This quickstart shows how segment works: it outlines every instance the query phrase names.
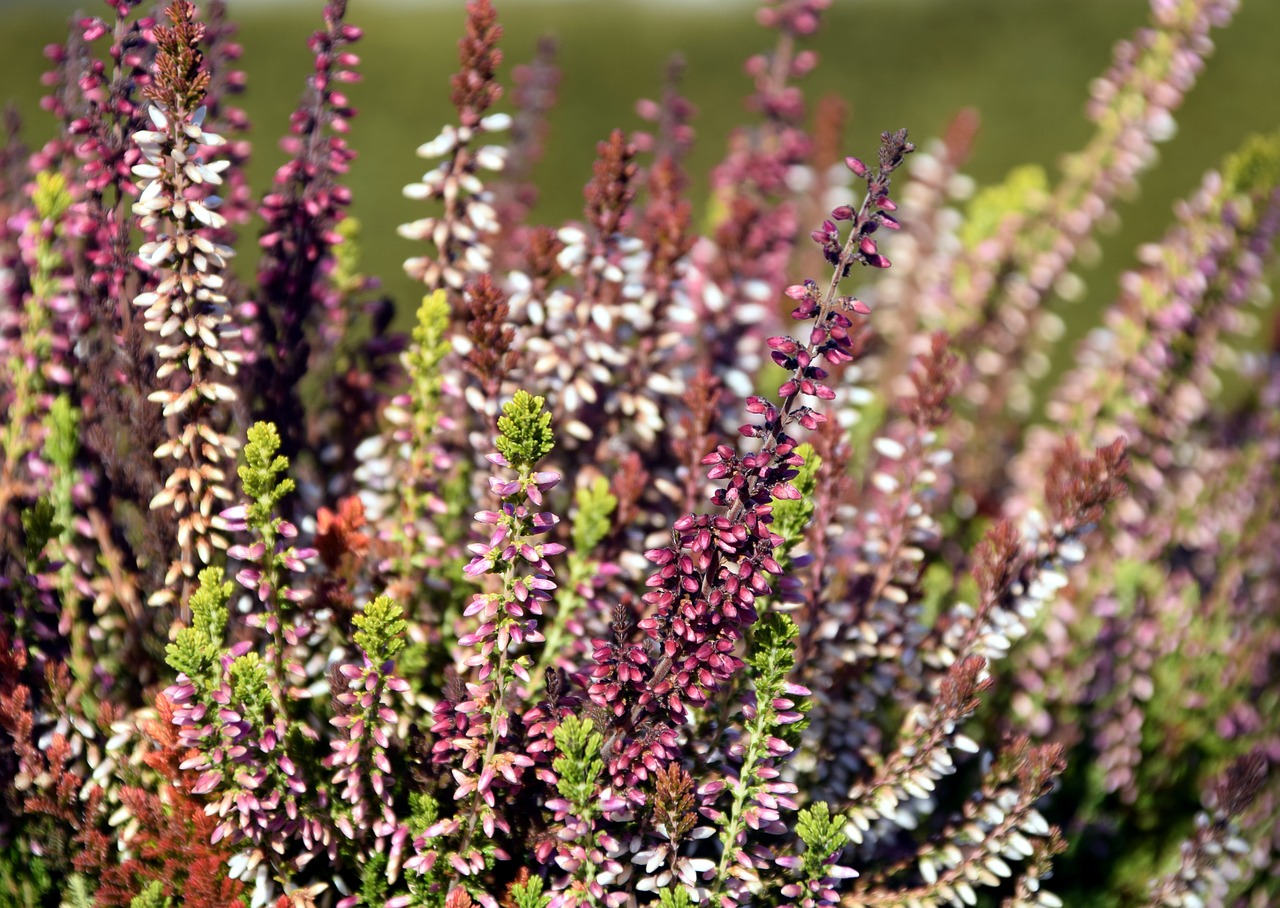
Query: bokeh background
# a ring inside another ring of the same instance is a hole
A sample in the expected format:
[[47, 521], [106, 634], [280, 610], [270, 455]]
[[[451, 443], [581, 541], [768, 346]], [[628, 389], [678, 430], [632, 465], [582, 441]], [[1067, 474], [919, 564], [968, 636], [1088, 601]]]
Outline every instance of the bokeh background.
[[[836, 92], [852, 107], [845, 143], [849, 153], [872, 154], [880, 130], [907, 126], [917, 141], [939, 134], [957, 109], [976, 107], [983, 122], [967, 172], [982, 185], [1000, 180], [1015, 165], [1038, 162], [1055, 174], [1060, 153], [1082, 147], [1093, 129], [1082, 114], [1089, 81], [1107, 69], [1114, 41], [1133, 32], [1148, 16], [1148, 0], [835, 0], [824, 29], [813, 41], [823, 61], [804, 85], [812, 103], [825, 93]], [[724, 150], [727, 131], [741, 118], [750, 83], [741, 71], [744, 58], [771, 45], [771, 34], [755, 24], [750, 0], [495, 0], [505, 27], [503, 74], [532, 57], [537, 38], [547, 33], [558, 38], [563, 76], [540, 180], [542, 191], [535, 217], [550, 224], [576, 215], [597, 142], [613, 128], [636, 129], [635, 100], [658, 95], [667, 58], [679, 52], [687, 62], [684, 91], [698, 107], [698, 141], [690, 164], [698, 202], [707, 199], [707, 173]], [[349, 92], [359, 110], [350, 138], [360, 156], [350, 172], [354, 213], [363, 223], [364, 271], [381, 277], [407, 319], [419, 296], [399, 268], [414, 246], [396, 235], [395, 225], [424, 215], [423, 207], [402, 197], [400, 188], [426, 169], [413, 150], [453, 119], [447, 93], [464, 16], [462, 0], [350, 0], [348, 20], [366, 30], [358, 50], [364, 81]], [[1137, 244], [1160, 236], [1171, 219], [1171, 205], [1250, 133], [1280, 128], [1280, 0], [1245, 0], [1232, 27], [1214, 34], [1219, 49], [1178, 117], [1178, 134], [1161, 148], [1161, 163], [1145, 177], [1141, 194], [1118, 205], [1119, 227], [1103, 240], [1101, 261], [1083, 274], [1089, 291], [1066, 318], [1078, 332], [1113, 295], [1115, 274], [1132, 263]], [[253, 122], [255, 141], [250, 180], [260, 194], [284, 156], [277, 146], [310, 68], [306, 38], [319, 24], [323, 0], [230, 0], [239, 23], [249, 90], [240, 100]], [[75, 9], [105, 10], [99, 2], [0, 0], [0, 100], [11, 99], [22, 113], [28, 143], [41, 143], [53, 125], [38, 107], [44, 45], [60, 40]], [[252, 253], [246, 248], [238, 265], [247, 267]]]

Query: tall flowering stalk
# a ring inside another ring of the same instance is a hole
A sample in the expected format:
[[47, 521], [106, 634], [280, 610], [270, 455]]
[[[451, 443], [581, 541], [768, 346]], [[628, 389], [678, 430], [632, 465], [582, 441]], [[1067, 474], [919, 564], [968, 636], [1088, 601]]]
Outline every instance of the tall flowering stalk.
[[11, 316], [18, 324], [16, 337], [4, 345], [7, 354], [2, 381], [12, 398], [8, 411], [8, 421], [0, 441], [4, 456], [0, 470], [0, 511], [26, 487], [27, 498], [37, 491], [29, 485], [36, 476], [47, 471], [39, 462], [44, 420], [54, 388], [69, 381], [71, 376], [64, 363], [68, 353], [66, 337], [59, 339], [54, 330], [67, 327], [61, 316], [69, 302], [63, 270], [66, 263], [57, 243], [65, 229], [65, 217], [73, 201], [62, 175], [44, 171], [37, 173], [31, 199], [35, 217], [27, 223], [19, 242], [28, 271], [31, 288], [20, 313]]
[[225, 463], [234, 458], [239, 446], [234, 436], [222, 430], [217, 406], [236, 400], [236, 392], [225, 380], [236, 373], [238, 354], [223, 349], [223, 340], [229, 333], [222, 271], [234, 251], [209, 239], [209, 232], [224, 227], [216, 196], [205, 197], [203, 186], [221, 184], [225, 162], [205, 162], [195, 148], [221, 146], [222, 137], [203, 131], [204, 110], [201, 106], [208, 80], [198, 46], [203, 34], [192, 4], [178, 0], [166, 11], [173, 26], [156, 28], [158, 48], [154, 84], [147, 88], [149, 128], [133, 135], [145, 162], [133, 167], [142, 191], [133, 207], [140, 228], [154, 237], [140, 248], [140, 257], [158, 276], [154, 288], [135, 297], [132, 304], [143, 309], [144, 326], [160, 338], [155, 351], [162, 362], [155, 375], [161, 386], [149, 395], [176, 431], [154, 452], [157, 460], [172, 462], [162, 489], [151, 501], [151, 509], [170, 508], [177, 515], [179, 555], [170, 565], [162, 588], [151, 595], [152, 603], [172, 602], [177, 592], [172, 587], [181, 579], [189, 586], [200, 564], [211, 564], [214, 549], [226, 549], [226, 538], [215, 524], [215, 504], [233, 497], [226, 485]]
[[758, 366], [757, 352], [741, 339], [755, 335], [749, 328], [766, 320], [767, 308], [786, 284], [787, 264], [800, 233], [797, 207], [789, 198], [788, 182], [804, 172], [811, 150], [811, 140], [801, 127], [805, 114], [804, 94], [792, 81], [802, 78], [817, 65], [817, 53], [799, 48], [798, 43], [818, 30], [822, 12], [831, 0], [763, 0], [756, 18], [761, 25], [777, 31], [775, 46], [769, 53], [753, 55], [744, 67], [756, 87], [747, 104], [762, 120], [752, 128], [739, 129], [731, 136], [728, 154], [711, 176], [724, 211], [714, 233], [714, 244], [704, 243], [692, 251], [693, 264], [700, 274], [691, 294], [704, 339], [705, 365], [723, 377], [728, 389], [743, 399], [750, 393], [749, 373]]
[[743, 704], [744, 735], [727, 748], [735, 767], [724, 783], [731, 800], [720, 834], [722, 853], [710, 888], [713, 899], [724, 905], [742, 904], [750, 900], [750, 892], [760, 886], [759, 871], [769, 868], [771, 855], [762, 849], [747, 847], [747, 829], [779, 834], [788, 827], [781, 817], [783, 811], [797, 809], [795, 784], [781, 778], [781, 767], [796, 746], [808, 706], [804, 699], [811, 691], [787, 680], [795, 668], [795, 641], [799, 631], [791, 618], [775, 613], [764, 618], [753, 631], [750, 664], [753, 691]]
[[396, 861], [409, 830], [397, 822], [393, 798], [393, 771], [388, 755], [398, 716], [394, 706], [394, 694], [408, 691], [408, 683], [393, 674], [394, 658], [404, 647], [403, 634], [406, 626], [400, 607], [384, 595], [365, 606], [354, 618], [354, 641], [363, 659], [358, 663], [343, 663], [332, 677], [341, 683], [333, 695], [337, 715], [330, 721], [343, 735], [333, 743], [333, 752], [324, 762], [334, 770], [334, 787], [341, 786], [340, 798], [349, 806], [349, 813], [338, 816], [336, 826], [348, 840], [361, 840], [367, 830], [373, 837], [370, 853], [380, 854], [391, 848], [390, 860]]
[[[465, 698], [445, 699], [436, 707], [433, 731], [440, 736], [433, 750], [436, 761], [453, 761], [454, 754], [462, 754], [458, 766], [451, 771], [457, 783], [454, 800], [468, 799], [469, 807], [462, 815], [436, 825], [435, 834], [460, 834], [459, 843], [450, 860], [455, 871], [466, 878], [485, 868], [485, 855], [476, 844], [477, 830], [492, 841], [498, 830], [510, 833], [509, 819], [495, 809], [501, 789], [519, 789], [524, 771], [535, 762], [514, 747], [519, 730], [506, 702], [518, 682], [529, 683], [530, 657], [512, 655], [522, 644], [543, 642], [537, 620], [557, 587], [547, 558], [564, 552], [562, 543], [537, 541], [537, 537], [551, 532], [559, 521], [553, 513], [535, 510], [559, 480], [558, 474], [535, 469], [554, 447], [549, 414], [543, 410], [544, 400], [521, 391], [503, 408], [494, 452], [487, 457], [494, 466], [515, 471], [515, 479], [490, 478], [490, 491], [500, 499], [500, 509], [477, 512], [476, 521], [492, 529], [486, 541], [468, 546], [474, 556], [464, 571], [472, 579], [494, 574], [500, 583], [496, 591], [476, 594], [463, 613], [480, 624], [457, 641], [467, 654], [459, 667], [464, 673], [476, 668], [475, 681], [465, 682]], [[431, 866], [421, 852], [427, 841], [418, 840], [419, 858], [405, 865], [425, 869]]]
[[265, 606], [265, 612], [250, 615], [246, 623], [271, 634], [263, 657], [250, 639], [225, 646], [232, 583], [224, 583], [220, 567], [201, 571], [199, 588], [189, 602], [193, 625], [180, 631], [168, 651], [170, 665], [179, 673], [178, 682], [166, 691], [182, 743], [194, 753], [182, 765], [200, 772], [192, 793], [214, 797], [209, 810], [220, 818], [213, 840], [245, 846], [236, 859], [233, 876], [244, 880], [256, 875], [260, 886], [267, 886], [271, 875], [285, 883], [319, 853], [337, 854], [333, 819], [325, 813], [331, 800], [327, 788], [316, 789], [308, 780], [315, 730], [295, 720], [294, 709], [305, 694], [288, 681], [303, 674], [302, 666], [287, 660], [302, 638], [297, 624], [286, 616], [286, 604], [304, 600], [310, 592], [286, 586], [286, 571], [302, 572], [304, 558], [314, 557], [316, 551], [288, 545], [298, 530], [278, 515], [280, 500], [295, 487], [286, 475], [288, 460], [277, 454], [281, 439], [271, 424], [260, 423], [250, 428], [239, 473], [248, 503], [224, 511], [221, 516], [228, 531], [252, 531], [256, 541], [231, 547], [228, 556], [251, 563], [236, 574], [236, 580]]
[[224, 642], [232, 584], [223, 581], [220, 568], [207, 568], [200, 573], [200, 586], [189, 601], [193, 625], [182, 630], [169, 648], [168, 661], [178, 673], [176, 683], [165, 691], [165, 699], [173, 705], [172, 720], [178, 731], [178, 743], [188, 752], [179, 768], [198, 772], [190, 793], [210, 799], [205, 811], [218, 818], [211, 843], [226, 842], [238, 848], [228, 873], [233, 879], [253, 880], [264, 894], [272, 876], [287, 881], [319, 853], [337, 854], [337, 838], [324, 818], [329, 799], [326, 789], [313, 790], [307, 779], [307, 765], [299, 763], [299, 745], [313, 735], [292, 726], [272, 696], [268, 668], [248, 640], [229, 647]]
[[508, 129], [512, 122], [509, 114], [486, 114], [503, 92], [494, 75], [504, 56], [496, 44], [503, 33], [490, 0], [469, 0], [467, 7], [466, 35], [459, 43], [460, 70], [453, 78], [451, 99], [460, 116], [458, 126], [446, 126], [439, 136], [419, 147], [417, 154], [425, 159], [444, 158], [438, 166], [424, 175], [420, 182], [407, 185], [403, 191], [410, 199], [435, 201], [443, 205], [443, 212], [401, 226], [399, 233], [407, 239], [425, 241], [436, 249], [434, 254], [409, 258], [404, 264], [407, 274], [430, 289], [460, 290], [469, 280], [490, 270], [493, 253], [489, 240], [499, 229], [491, 194], [485, 187], [478, 171], [503, 171], [508, 153], [502, 146], [482, 144], [488, 134]]
[[[843, 243], [832, 220], [814, 234], [834, 272], [824, 292], [812, 279], [786, 291], [797, 303], [792, 318], [814, 323], [806, 340], [779, 335], [768, 340], [774, 359], [790, 376], [778, 387], [779, 406], [753, 395], [746, 408], [760, 419], [741, 428], [743, 436], [760, 439], [758, 453], [740, 455], [724, 444], [703, 459], [710, 479], [724, 482], [711, 498], [722, 514], [685, 516], [674, 523], [673, 545], [645, 553], [658, 568], [645, 583], [651, 589], [643, 598], [654, 610], [638, 625], [657, 646], [653, 660], [640, 648], [598, 641], [591, 698], [616, 717], [605, 748], [616, 781], [647, 777], [653, 762], [671, 758], [675, 729], [686, 722], [689, 709], [703, 705], [744, 663], [735, 653], [737, 641], [757, 617], [756, 600], [773, 593], [770, 577], [784, 573], [772, 551], [783, 539], [769, 529], [774, 500], [799, 497], [789, 481], [803, 461], [795, 452], [797, 442], [787, 431], [793, 423], [813, 430], [825, 417], [799, 401], [804, 397], [830, 401], [835, 395], [818, 360], [837, 366], [850, 361], [851, 313], [866, 315], [871, 310], [857, 299], [839, 294], [840, 285], [855, 264], [888, 267], [871, 235], [882, 226], [896, 227], [888, 178], [913, 149], [904, 132], [884, 133], [876, 170], [851, 157], [848, 166], [867, 182], [867, 196], [857, 212], [846, 206], [832, 213], [835, 219], [853, 221]], [[657, 734], [641, 734], [641, 719], [652, 724]]]
[[228, 556], [249, 563], [236, 574], [237, 581], [256, 596], [264, 610], [251, 616], [250, 623], [265, 630], [270, 635], [271, 683], [279, 713], [287, 715], [288, 674], [295, 671], [286, 662], [288, 650], [300, 642], [301, 630], [287, 615], [287, 610], [310, 597], [310, 591], [287, 586], [286, 572], [303, 573], [303, 559], [313, 558], [318, 553], [312, 548], [297, 548], [289, 543], [299, 534], [296, 526], [279, 515], [282, 500], [296, 488], [294, 481], [284, 474], [289, 465], [288, 458], [277, 453], [282, 443], [279, 434], [271, 423], [257, 423], [248, 430], [244, 464], [238, 470], [248, 502], [223, 511], [220, 518], [227, 531], [249, 531], [255, 536], [255, 542], [230, 547]]
[[1228, 24], [1238, 5], [1237, 0], [1153, 0], [1150, 25], [1116, 47], [1112, 69], [1094, 83], [1088, 112], [1099, 128], [1087, 146], [1066, 160], [1064, 175], [1045, 204], [1002, 230], [1003, 242], [979, 247], [973, 261], [961, 259], [960, 301], [948, 300], [946, 312], [963, 312], [972, 322], [959, 337], [980, 375], [967, 393], [986, 416], [1007, 404], [1025, 410], [1029, 398], [1011, 390], [1011, 379], [1043, 344], [1038, 328], [1047, 313], [1044, 304], [1066, 272], [1076, 250], [1090, 237], [1118, 194], [1128, 188], [1155, 158], [1155, 145], [1174, 135], [1173, 114], [1197, 78], [1213, 48], [1211, 29]]
[[277, 170], [271, 192], [264, 196], [259, 211], [267, 226], [259, 242], [264, 252], [258, 270], [259, 289], [252, 347], [256, 361], [251, 384], [241, 391], [261, 396], [260, 414], [281, 432], [285, 454], [295, 461], [303, 445], [307, 424], [298, 389], [313, 353], [324, 354], [337, 343], [332, 326], [345, 324], [345, 316], [336, 310], [344, 299], [333, 285], [334, 247], [345, 242], [338, 229], [352, 196], [341, 181], [355, 156], [344, 136], [355, 113], [342, 86], [357, 82], [359, 57], [348, 48], [362, 36], [361, 30], [345, 21], [346, 0], [333, 0], [323, 9], [324, 25], [307, 43], [314, 56], [314, 69], [301, 104], [290, 120], [290, 134], [282, 144], [293, 157]]

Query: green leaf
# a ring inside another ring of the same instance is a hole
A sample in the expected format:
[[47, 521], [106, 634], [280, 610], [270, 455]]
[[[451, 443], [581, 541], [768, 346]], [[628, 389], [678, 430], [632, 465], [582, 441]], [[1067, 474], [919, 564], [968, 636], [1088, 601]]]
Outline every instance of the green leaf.
[[572, 529], [573, 553], [584, 560], [608, 534], [612, 526], [610, 518], [618, 504], [617, 498], [610, 492], [609, 483], [604, 477], [598, 477], [591, 486], [578, 489], [576, 495], [577, 513], [574, 518]]
[[232, 583], [223, 581], [223, 570], [218, 567], [207, 567], [199, 573], [199, 587], [187, 602], [192, 615], [192, 626], [178, 631], [174, 641], [166, 647], [166, 661], [175, 671], [186, 674], [193, 681], [207, 688], [215, 684], [215, 671], [221, 657], [228, 614], [227, 604], [232, 592]]
[[239, 657], [231, 665], [229, 675], [233, 701], [242, 705], [250, 717], [260, 724], [263, 720], [272, 695], [269, 687], [267, 667], [256, 652], [250, 652]]
[[1280, 184], [1280, 131], [1267, 135], [1252, 135], [1243, 144], [1238, 151], [1228, 157], [1223, 168], [1224, 181], [1230, 193], [1251, 195], [1268, 194]]
[[64, 528], [57, 522], [53, 503], [48, 498], [40, 497], [34, 505], [22, 511], [21, 519], [24, 531], [24, 551], [29, 573], [38, 573], [41, 568], [42, 554], [49, 541], [59, 535]]
[[410, 816], [407, 825], [412, 835], [419, 836], [439, 818], [439, 803], [431, 794], [424, 792], [411, 792], [409, 798]]
[[133, 898], [130, 903], [130, 908], [169, 908], [172, 904], [172, 900], [163, 895], [164, 887], [160, 880], [155, 880], [148, 884], [141, 893]]
[[790, 617], [782, 613], [770, 612], [755, 625], [752, 641], [753, 646], [748, 661], [754, 670], [753, 679], [758, 687], [762, 684], [773, 686], [785, 678], [794, 666], [795, 647], [794, 642], [798, 637], [798, 627]]
[[359, 271], [361, 256], [358, 240], [362, 223], [355, 217], [347, 216], [335, 226], [334, 231], [340, 239], [331, 248], [333, 263], [331, 278], [334, 287], [343, 293], [349, 295], [358, 291], [364, 281], [364, 276]]
[[552, 735], [560, 755], [553, 762], [553, 768], [558, 777], [557, 788], [562, 797], [568, 800], [583, 813], [591, 812], [598, 780], [604, 769], [604, 763], [600, 756], [602, 751], [603, 737], [595, 731], [592, 720], [569, 715], [557, 727]]
[[1002, 183], [981, 189], [970, 201], [966, 217], [960, 231], [960, 237], [966, 248], [972, 249], [988, 238], [994, 236], [1006, 218], [1013, 215], [1030, 216], [1043, 209], [1049, 200], [1049, 180], [1046, 170], [1040, 165], [1029, 164], [1013, 168]]
[[804, 871], [811, 880], [824, 878], [826, 863], [830, 857], [843, 849], [849, 840], [844, 832], [845, 820], [841, 815], [832, 816], [826, 802], [818, 802], [798, 812], [797, 833], [806, 846], [806, 851], [802, 857]]
[[74, 202], [68, 189], [66, 178], [60, 173], [52, 171], [41, 171], [36, 174], [36, 186], [32, 194], [32, 202], [41, 220], [58, 220]]
[[245, 463], [239, 467], [238, 472], [245, 494], [250, 500], [247, 517], [247, 521], [251, 526], [260, 527], [271, 522], [274, 509], [282, 498], [294, 490], [295, 485], [292, 479], [282, 475], [289, 467], [288, 457], [276, 455], [281, 443], [278, 431], [272, 423], [258, 422], [248, 430], [244, 453]]
[[87, 877], [79, 873], [75, 873], [68, 878], [66, 887], [63, 892], [64, 897], [61, 904], [66, 908], [95, 908], [95, 891]]
[[[798, 627], [790, 617], [781, 613], [769, 612], [754, 626], [748, 663], [751, 668], [750, 678], [755, 688], [760, 718], [777, 716], [770, 703], [776, 698], [785, 696], [795, 703], [791, 710], [806, 714], [813, 704], [806, 698], [785, 694], [785, 684], [795, 665], [795, 655]], [[807, 719], [785, 724], [769, 719], [770, 727], [767, 732], [794, 746], [798, 745], [800, 736], [807, 725]]]
[[58, 396], [52, 403], [45, 422], [47, 433], [44, 445], [44, 453], [49, 462], [65, 472], [69, 472], [72, 468], [79, 449], [79, 428], [80, 414], [72, 405], [69, 397], [64, 394]]
[[444, 380], [439, 366], [451, 349], [449, 335], [450, 309], [445, 291], [439, 290], [424, 297], [417, 313], [417, 322], [412, 332], [413, 344], [407, 352], [405, 360], [410, 379], [415, 415], [415, 427], [419, 436], [413, 440], [416, 445], [425, 445], [439, 418], [439, 404]]
[[509, 892], [511, 899], [516, 908], [545, 908], [551, 902], [551, 893], [544, 893], [544, 886], [540, 877], [531, 876], [523, 883], [516, 883], [511, 886]]
[[503, 414], [498, 420], [499, 435], [494, 445], [513, 468], [532, 468], [554, 448], [554, 435], [550, 428], [551, 414], [544, 411], [544, 398], [532, 396], [522, 389], [515, 393], [514, 398], [503, 407]]
[[21, 840], [15, 841], [11, 839], [9, 844], [0, 854], [0, 905], [9, 908], [37, 908], [46, 903], [45, 896], [53, 891], [53, 882], [45, 861], [41, 857], [30, 854], [30, 847]]
[[658, 893], [659, 899], [658, 904], [660, 908], [692, 908], [693, 904], [686, 888], [682, 886], [677, 886], [661, 889]]
[[360, 904], [367, 906], [382, 906], [387, 900], [388, 884], [386, 878], [386, 869], [388, 862], [388, 856], [382, 852], [375, 852], [367, 858], [361, 870]]
[[372, 665], [381, 665], [392, 660], [405, 644], [403, 637], [407, 625], [403, 617], [403, 609], [388, 596], [383, 595], [369, 603], [352, 620], [357, 629], [353, 637]]

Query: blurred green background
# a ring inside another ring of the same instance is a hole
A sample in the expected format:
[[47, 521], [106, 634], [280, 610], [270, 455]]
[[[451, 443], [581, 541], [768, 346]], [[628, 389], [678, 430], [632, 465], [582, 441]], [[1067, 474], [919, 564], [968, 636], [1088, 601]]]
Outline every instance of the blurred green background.
[[[1089, 81], [1108, 68], [1113, 43], [1147, 21], [1148, 0], [836, 0], [815, 43], [822, 65], [804, 84], [811, 101], [835, 91], [852, 106], [845, 144], [850, 153], [872, 154], [879, 131], [907, 125], [916, 141], [937, 135], [955, 110], [976, 107], [983, 125], [967, 171], [983, 185], [1001, 179], [1012, 166], [1035, 161], [1055, 170], [1058, 155], [1081, 147], [1093, 129], [1082, 114]], [[546, 156], [538, 174], [543, 193], [535, 217], [554, 223], [581, 212], [581, 187], [589, 177], [595, 143], [614, 127], [637, 128], [634, 101], [659, 93], [665, 60], [677, 51], [688, 60], [685, 92], [699, 107], [697, 146], [690, 163], [697, 200], [705, 200], [709, 168], [722, 155], [728, 130], [743, 117], [742, 99], [751, 90], [741, 62], [771, 44], [771, 35], [754, 24], [752, 2], [581, 0], [495, 0], [505, 27], [503, 76], [530, 57], [540, 34], [559, 38], [563, 76]], [[357, 45], [364, 81], [350, 90], [359, 111], [350, 138], [360, 156], [352, 167], [353, 213], [362, 220], [366, 271], [381, 277], [407, 317], [418, 295], [399, 268], [417, 249], [395, 234], [395, 225], [424, 215], [425, 207], [402, 198], [401, 189], [426, 169], [413, 150], [453, 119], [447, 93], [464, 16], [462, 0], [428, 2], [351, 0], [347, 20], [364, 28], [366, 38]], [[1111, 298], [1115, 272], [1131, 263], [1136, 244], [1159, 237], [1170, 220], [1170, 206], [1250, 133], [1280, 127], [1280, 1], [1245, 0], [1231, 28], [1214, 33], [1218, 52], [1178, 116], [1178, 136], [1161, 148], [1161, 163], [1145, 179], [1141, 197], [1119, 205], [1122, 227], [1103, 241], [1103, 263], [1085, 276], [1090, 288], [1081, 315]], [[250, 179], [260, 194], [283, 157], [277, 146], [310, 68], [305, 38], [320, 24], [321, 0], [230, 0], [240, 24], [249, 91], [242, 99], [256, 136]], [[44, 44], [61, 40], [74, 6], [57, 1], [0, 2], [0, 98], [12, 98], [24, 115], [28, 143], [39, 144], [53, 124], [38, 108]], [[84, 0], [79, 6], [97, 14], [107, 7]]]

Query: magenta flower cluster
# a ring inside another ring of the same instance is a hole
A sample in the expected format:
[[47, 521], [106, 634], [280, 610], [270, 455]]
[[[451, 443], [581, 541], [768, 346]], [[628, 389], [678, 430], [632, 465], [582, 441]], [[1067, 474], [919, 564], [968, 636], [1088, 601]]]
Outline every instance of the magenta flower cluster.
[[[977, 119], [966, 111], [933, 143], [885, 131], [873, 156], [847, 156], [840, 99], [809, 105], [803, 86], [830, 0], [761, 0], [756, 17], [773, 47], [746, 60], [747, 117], [710, 173], [711, 203], [700, 211], [690, 173], [697, 115], [678, 60], [654, 77], [655, 91], [598, 143], [577, 219], [541, 224], [533, 183], [560, 77], [551, 41], [504, 88], [502, 25], [491, 0], [469, 0], [450, 95], [456, 116], [417, 152], [434, 163], [405, 193], [424, 210], [400, 230], [406, 271], [424, 293], [399, 310], [360, 269], [360, 243], [389, 241], [348, 217], [357, 28], [344, 0], [326, 2], [276, 178], [255, 195], [243, 167], [253, 147], [235, 97], [245, 85], [226, 3], [174, 0], [154, 19], [134, 0], [112, 0], [104, 16], [77, 19], [45, 82], [58, 133], [29, 153], [15, 135], [0, 150], [0, 790], [0, 903], [275, 908], [938, 908], [998, 901], [1011, 908], [1134, 901], [1163, 906], [1266, 905], [1280, 900], [1280, 678], [1280, 352], [1262, 338], [1280, 219], [1280, 135], [1251, 137], [1180, 204], [1170, 233], [1143, 247], [1099, 325], [1066, 356], [1054, 344], [1075, 335], [1056, 308], [1079, 289], [1081, 255], [1150, 160], [1236, 5], [1232, 0], [1151, 0], [1151, 18], [1091, 89], [1094, 134], [1057, 176], [1029, 167], [976, 194], [964, 170]], [[252, 275], [230, 265], [256, 241], [263, 253]], [[877, 23], [859, 12], [870, 48]]]

